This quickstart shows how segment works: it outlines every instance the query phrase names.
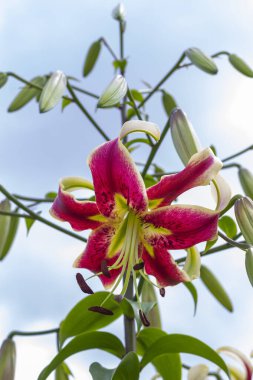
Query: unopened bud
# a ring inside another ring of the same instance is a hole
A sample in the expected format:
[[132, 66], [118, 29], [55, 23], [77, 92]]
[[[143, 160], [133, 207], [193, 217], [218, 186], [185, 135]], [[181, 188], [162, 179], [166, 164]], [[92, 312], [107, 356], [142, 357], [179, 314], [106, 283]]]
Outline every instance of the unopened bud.
[[244, 237], [247, 243], [252, 244], [253, 244], [253, 202], [250, 198], [246, 197], [244, 197], [236, 201], [235, 206], [235, 214], [237, 222]]
[[183, 162], [185, 166], [193, 155], [201, 150], [201, 145], [195, 132], [185, 113], [181, 109], [177, 108], [171, 113], [170, 119], [171, 133], [174, 145], [177, 152], [182, 162]]
[[188, 372], [187, 380], [204, 380], [208, 379], [208, 374], [209, 370], [208, 366], [207, 366], [203, 364], [199, 364], [199, 365], [192, 366]]
[[193, 65], [194, 65], [203, 71], [210, 74], [217, 74], [218, 70], [218, 69], [214, 61], [208, 56], [199, 49], [197, 48], [190, 48], [185, 51], [185, 54], [189, 59]]
[[244, 168], [240, 168], [239, 171], [239, 177], [241, 185], [246, 195], [252, 199], [253, 199], [253, 175], [248, 169]]
[[2, 344], [0, 351], [0, 379], [3, 380], [14, 380], [15, 372], [16, 354], [16, 350], [14, 341], [11, 339], [6, 339]]
[[127, 83], [125, 79], [122, 75], [118, 75], [114, 77], [114, 78], [103, 92], [98, 101], [97, 107], [100, 108], [105, 108], [113, 106], [119, 103], [121, 99], [123, 99], [127, 92]]
[[6, 83], [8, 79], [8, 75], [6, 73], [2, 73], [1, 71], [0, 76], [0, 88], [2, 88]]
[[126, 15], [126, 11], [125, 7], [123, 3], [119, 3], [113, 10], [112, 12], [112, 16], [114, 19], [122, 22], [125, 21]]
[[39, 108], [41, 113], [47, 112], [48, 111], [55, 107], [62, 97], [66, 88], [67, 80], [65, 74], [61, 71], [57, 70], [59, 71], [54, 72], [49, 79], [43, 89], [40, 97], [39, 104]]

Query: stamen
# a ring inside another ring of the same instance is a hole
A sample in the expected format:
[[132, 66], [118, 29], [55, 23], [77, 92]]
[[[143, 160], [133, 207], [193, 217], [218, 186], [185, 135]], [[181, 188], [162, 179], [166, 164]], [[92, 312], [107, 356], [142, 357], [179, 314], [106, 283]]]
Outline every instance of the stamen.
[[114, 295], [114, 300], [119, 303], [121, 303], [122, 299], [123, 299], [122, 295], [118, 294], [119, 295]]
[[152, 285], [158, 288], [160, 287], [148, 278], [150, 277], [148, 277], [142, 270], [139, 272], [144, 279]]
[[161, 296], [164, 297], [165, 295], [165, 288], [160, 288], [159, 291]]
[[139, 315], [142, 323], [145, 327], [149, 327], [150, 325], [150, 323], [145, 314], [142, 310], [139, 310]]
[[111, 278], [111, 275], [108, 268], [106, 260], [102, 260], [101, 265], [101, 271], [105, 277], [106, 276], [107, 278]]
[[76, 275], [76, 279], [79, 286], [82, 291], [87, 294], [94, 294], [94, 293], [87, 283], [86, 282], [81, 273], [77, 273]]
[[140, 270], [144, 268], [144, 262], [141, 262], [136, 264], [133, 266], [134, 271], [135, 270], [136, 271]]
[[105, 315], [112, 315], [114, 314], [111, 310], [104, 308], [100, 306], [91, 306], [93, 307], [89, 307], [88, 310], [94, 312], [95, 312]]

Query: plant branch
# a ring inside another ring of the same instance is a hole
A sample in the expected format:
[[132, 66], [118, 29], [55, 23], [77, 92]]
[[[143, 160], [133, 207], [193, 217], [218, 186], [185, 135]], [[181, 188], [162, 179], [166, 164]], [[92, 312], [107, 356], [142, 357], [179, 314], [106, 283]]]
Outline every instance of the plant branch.
[[82, 112], [88, 119], [91, 123], [96, 129], [103, 137], [106, 141], [109, 141], [110, 139], [106, 134], [100, 127], [97, 123], [92, 117], [80, 101], [76, 95], [72, 87], [68, 81], [67, 86], [67, 87], [73, 99], [73, 100]]
[[53, 329], [40, 331], [27, 332], [19, 331], [15, 330], [10, 333], [7, 338], [7, 339], [11, 339], [15, 336], [34, 336], [50, 334], [54, 333], [58, 334], [59, 330], [59, 328], [57, 328]]
[[241, 165], [237, 163], [233, 163], [229, 164], [223, 165], [222, 169], [227, 169], [235, 167], [239, 169], [241, 168]]
[[243, 250], [246, 250], [250, 248], [253, 248], [253, 246], [251, 244], [240, 242], [239, 243], [228, 237], [220, 231], [218, 231], [218, 235], [224, 240], [228, 242], [231, 246], [239, 248]]
[[[135, 320], [134, 318], [130, 318], [125, 315], [124, 316], [124, 325], [125, 339], [125, 343], [126, 353], [133, 351], [136, 351], [136, 341], [135, 324]], [[131, 275], [129, 282], [127, 290], [125, 294], [125, 297], [131, 301], [134, 299], [134, 294], [133, 279]]]
[[72, 85], [72, 89], [82, 93], [89, 96], [94, 98], [99, 99], [99, 96], [89, 91], [83, 89], [79, 87]]
[[229, 160], [239, 156], [245, 153], [250, 150], [253, 150], [253, 145], [250, 145], [250, 146], [242, 150], [237, 153], [227, 157], [222, 160], [224, 162], [229, 161]]
[[108, 50], [114, 59], [114, 60], [118, 60], [118, 58], [116, 54], [107, 41], [104, 37], [101, 37], [100, 41], [101, 41]]
[[48, 226], [66, 234], [79, 240], [87, 243], [87, 239], [71, 231], [65, 229], [53, 223], [39, 215], [33, 211], [31, 210], [16, 198], [11, 194], [1, 185], [0, 186], [0, 192], [3, 194], [11, 201], [17, 206], [24, 211], [30, 216], [34, 219], [39, 221]]

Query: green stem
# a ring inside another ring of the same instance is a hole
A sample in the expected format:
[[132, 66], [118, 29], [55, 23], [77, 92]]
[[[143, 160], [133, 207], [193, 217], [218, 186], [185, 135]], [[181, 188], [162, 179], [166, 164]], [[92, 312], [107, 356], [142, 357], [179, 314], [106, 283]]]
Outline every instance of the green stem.
[[229, 160], [239, 156], [245, 153], [250, 150], [253, 150], [253, 145], [250, 146], [242, 150], [237, 153], [227, 157], [226, 158], [222, 160], [224, 162], [229, 161]]
[[107, 41], [104, 37], [101, 37], [100, 41], [101, 41], [108, 50], [114, 59], [114, 60], [118, 60], [118, 58], [114, 51], [111, 47]]
[[170, 126], [169, 119], [163, 130], [161, 134], [160, 140], [154, 145], [150, 153], [146, 163], [142, 172], [142, 173], [143, 178], [146, 174], [157, 152], [160, 147], [160, 146], [164, 139], [170, 127]]
[[89, 91], [83, 89], [79, 87], [72, 85], [72, 89], [84, 94], [94, 98], [99, 99], [99, 96]]
[[67, 87], [75, 103], [79, 108], [82, 112], [96, 129], [103, 137], [105, 140], [109, 141], [110, 139], [100, 127], [97, 123], [92, 117], [80, 101], [76, 95], [72, 87], [68, 81], [67, 86]]
[[54, 199], [52, 198], [37, 198], [24, 196], [16, 194], [13, 194], [14, 197], [18, 199], [31, 202], [44, 203], [53, 203], [54, 201]]
[[234, 196], [230, 199], [230, 200], [228, 204], [220, 213], [220, 217], [224, 215], [226, 212], [232, 208], [237, 200], [242, 198], [243, 196], [239, 194], [238, 194]]
[[0, 215], [15, 217], [30, 219], [34, 219], [35, 221], [35, 218], [29, 215], [21, 214], [13, 212], [0, 211]]
[[[133, 318], [129, 318], [126, 316], [124, 316], [124, 323], [125, 343], [126, 353], [133, 351], [136, 351], [136, 340], [135, 323], [135, 319]], [[126, 290], [125, 297], [128, 299], [132, 301], [134, 298], [134, 293], [133, 280], [132, 275], [129, 280], [127, 291]]]
[[239, 248], [243, 250], [246, 250], [250, 248], [253, 248], [253, 246], [251, 244], [245, 243], [237, 242], [232, 239], [231, 239], [224, 234], [220, 231], [218, 231], [218, 235], [224, 240], [228, 242], [231, 246]]
[[65, 229], [49, 221], [31, 210], [16, 198], [11, 194], [1, 185], [0, 186], [0, 192], [3, 194], [11, 201], [21, 209], [25, 211], [28, 215], [37, 220], [48, 226], [57, 230], [64, 233], [65, 234], [87, 243], [87, 239], [76, 234], [75, 233]]
[[10, 333], [7, 338], [10, 339], [11, 339], [15, 336], [34, 336], [50, 334], [54, 333], [58, 334], [59, 330], [59, 328], [56, 328], [54, 329], [39, 331], [28, 332], [18, 331], [15, 330]]
[[222, 169], [227, 169], [235, 167], [239, 169], [241, 168], [241, 165], [237, 163], [230, 163], [232, 164], [223, 165]]
[[139, 105], [138, 108], [141, 108], [152, 96], [169, 77], [178, 69], [181, 63], [184, 59], [185, 57], [185, 53], [183, 53], [175, 64], [170, 70], [157, 84], [152, 90], [144, 99]]

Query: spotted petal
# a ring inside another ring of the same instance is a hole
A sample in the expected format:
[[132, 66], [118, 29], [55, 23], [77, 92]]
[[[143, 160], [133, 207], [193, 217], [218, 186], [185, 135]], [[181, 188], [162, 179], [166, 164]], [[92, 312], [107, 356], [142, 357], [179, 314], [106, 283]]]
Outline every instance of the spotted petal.
[[145, 272], [150, 275], [153, 275], [156, 279], [158, 284], [162, 287], [175, 285], [181, 282], [189, 281], [190, 280], [186, 273], [182, 270], [179, 267], [174, 260], [171, 254], [167, 250], [167, 249], [155, 247], [153, 250], [153, 254], [151, 254], [144, 247], [142, 255], [145, 267]]
[[92, 188], [92, 184], [84, 179], [77, 177], [68, 177], [63, 179], [60, 183], [58, 194], [50, 210], [51, 215], [60, 220], [69, 222], [73, 229], [79, 231], [87, 229], [95, 229], [103, 223], [105, 219], [99, 212], [98, 208], [95, 202], [83, 201], [78, 201], [69, 191], [76, 190], [82, 188]]
[[147, 207], [147, 198], [144, 183], [129, 153], [119, 139], [115, 139], [105, 143], [97, 148], [91, 155], [89, 159], [89, 165], [92, 173], [97, 203], [99, 209], [102, 214], [107, 217], [117, 217], [117, 195], [123, 197], [126, 204], [137, 211], [145, 211]]
[[[84, 268], [90, 270], [95, 273], [101, 273], [101, 265], [103, 260], [107, 261], [106, 262], [107, 266], [111, 266], [115, 262], [118, 257], [118, 254], [112, 258], [108, 258], [108, 254], [109, 248], [115, 233], [114, 227], [106, 225], [104, 225], [93, 231], [88, 240], [86, 247], [84, 251], [77, 259], [74, 264], [74, 267], [79, 268]], [[110, 278], [102, 274], [99, 276], [103, 284], [106, 288], [111, 286], [115, 281], [122, 269], [112, 269], [110, 272]]]
[[198, 206], [180, 205], [173, 205], [160, 208], [147, 213], [143, 216], [144, 228], [144, 239], [149, 242], [152, 246], [170, 249], [183, 249], [191, 247], [198, 243], [216, 238], [217, 234], [218, 213], [214, 211]]
[[213, 178], [217, 175], [222, 166], [221, 162], [213, 153], [211, 149], [207, 148], [200, 152], [193, 155], [190, 160], [187, 166], [179, 173], [162, 177], [159, 183], [149, 188], [147, 192], [149, 200], [158, 200], [156, 206], [162, 207], [169, 204], [179, 196], [179, 195], [192, 188], [198, 186], [208, 185]]

